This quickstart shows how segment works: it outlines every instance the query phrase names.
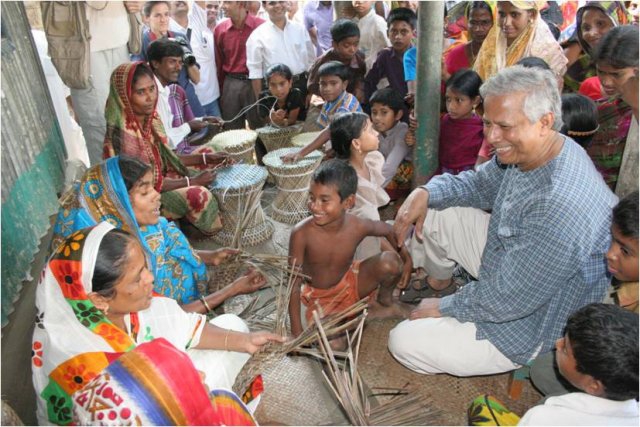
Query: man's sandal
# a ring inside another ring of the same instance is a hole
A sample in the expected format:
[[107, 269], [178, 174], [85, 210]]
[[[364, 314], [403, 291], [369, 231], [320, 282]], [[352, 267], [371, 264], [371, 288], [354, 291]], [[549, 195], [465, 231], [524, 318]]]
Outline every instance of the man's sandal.
[[411, 281], [407, 288], [402, 291], [399, 297], [399, 301], [407, 303], [419, 303], [421, 299], [428, 298], [440, 298], [455, 293], [459, 287], [452, 279], [452, 284], [441, 290], [436, 290], [429, 285], [427, 281], [427, 277], [423, 277], [421, 278], [417, 278]]

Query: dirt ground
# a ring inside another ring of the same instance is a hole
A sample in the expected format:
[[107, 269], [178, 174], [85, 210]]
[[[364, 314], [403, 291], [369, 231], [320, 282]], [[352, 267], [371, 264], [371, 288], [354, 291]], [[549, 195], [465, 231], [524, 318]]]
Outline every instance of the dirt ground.
[[[386, 388], [403, 388], [419, 394], [429, 406], [438, 409], [440, 413], [439, 417], [433, 420], [433, 425], [467, 425], [467, 408], [473, 399], [482, 394], [490, 394], [496, 397], [512, 410], [521, 415], [542, 397], [526, 380], [520, 399], [514, 401], [508, 397], [507, 390], [509, 374], [463, 378], [458, 378], [447, 375], [428, 376], [415, 373], [396, 362], [387, 350], [387, 340], [389, 332], [399, 320], [370, 321], [365, 328], [360, 353], [359, 369], [364, 381], [374, 394]], [[275, 231], [271, 239], [257, 246], [243, 248], [249, 252], [286, 255], [288, 250], [288, 242], [291, 226], [273, 221]], [[262, 205], [268, 216], [276, 189], [268, 183], [262, 196]], [[395, 203], [381, 211], [381, 219], [392, 219], [400, 203]], [[207, 240], [192, 243], [197, 249], [213, 249], [219, 247], [213, 241]], [[384, 400], [385, 396], [377, 399]]]

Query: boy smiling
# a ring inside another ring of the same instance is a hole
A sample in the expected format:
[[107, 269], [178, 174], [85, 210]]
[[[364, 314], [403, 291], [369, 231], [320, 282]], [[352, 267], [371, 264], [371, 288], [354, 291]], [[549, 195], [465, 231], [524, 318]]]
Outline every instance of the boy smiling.
[[[320, 317], [341, 311], [368, 296], [371, 306], [370, 314], [378, 317], [403, 316], [404, 312], [400, 305], [392, 299], [392, 291], [399, 280], [402, 287], [407, 278], [402, 277], [403, 262], [412, 262], [405, 248], [399, 253], [386, 251], [361, 261], [353, 261], [356, 246], [367, 236], [386, 237], [393, 246], [395, 242], [391, 226], [383, 222], [364, 219], [346, 213], [354, 204], [357, 185], [357, 173], [346, 161], [333, 159], [322, 163], [314, 173], [310, 189], [309, 209], [312, 215], [295, 226], [291, 234], [289, 248], [289, 260], [313, 281], [302, 284], [299, 279], [292, 288], [289, 310], [292, 335], [297, 336], [302, 332], [301, 303], [307, 307], [306, 316], [307, 324], [312, 320], [312, 313], [318, 310]], [[342, 337], [331, 340], [333, 348], [344, 348], [346, 343]]]

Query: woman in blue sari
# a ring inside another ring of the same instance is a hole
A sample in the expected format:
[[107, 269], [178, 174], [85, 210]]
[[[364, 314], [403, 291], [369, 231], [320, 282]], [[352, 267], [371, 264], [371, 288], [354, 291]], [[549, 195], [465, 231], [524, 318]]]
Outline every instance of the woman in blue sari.
[[222, 249], [215, 251], [197, 251], [193, 249], [184, 235], [175, 224], [160, 216], [160, 194], [154, 189], [151, 168], [138, 160], [124, 156], [111, 158], [89, 169], [80, 181], [61, 200], [62, 205], [55, 224], [52, 245], [53, 250], [73, 232], [105, 221], [138, 237], [146, 253], [151, 270], [155, 276], [154, 291], [178, 301], [186, 311], [206, 313], [233, 295], [255, 292], [265, 284], [264, 276], [252, 270], [231, 284], [212, 294], [206, 295], [208, 281], [206, 265], [218, 265], [231, 255], [238, 252], [230, 249]]

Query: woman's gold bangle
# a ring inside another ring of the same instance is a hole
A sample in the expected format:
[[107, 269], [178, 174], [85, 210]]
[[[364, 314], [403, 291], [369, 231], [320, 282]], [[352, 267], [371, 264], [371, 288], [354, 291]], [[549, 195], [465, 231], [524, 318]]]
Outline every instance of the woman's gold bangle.
[[211, 308], [210, 307], [206, 301], [203, 295], [202, 297], [201, 295], [200, 300], [205, 308], [207, 313], [209, 313], [211, 312]]

